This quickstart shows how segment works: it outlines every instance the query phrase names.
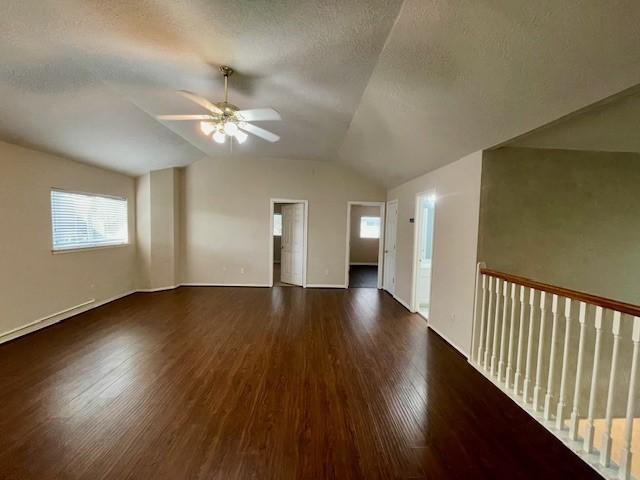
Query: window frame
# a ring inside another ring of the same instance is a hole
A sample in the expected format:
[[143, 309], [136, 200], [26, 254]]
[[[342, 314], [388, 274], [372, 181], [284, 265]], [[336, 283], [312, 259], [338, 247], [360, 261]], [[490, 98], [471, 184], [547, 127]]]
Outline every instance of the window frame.
[[[73, 190], [56, 187], [49, 188], [49, 210], [50, 232], [51, 235], [50, 242], [51, 253], [55, 255], [93, 250], [97, 250], [126, 247], [131, 245], [129, 223], [130, 217], [128, 197], [115, 195]], [[93, 197], [97, 197], [124, 201], [125, 205], [127, 238], [125, 242], [103, 245], [76, 246], [67, 248], [55, 248], [54, 243], [54, 229], [53, 214], [52, 193], [57, 192]]]
[[[373, 239], [379, 240], [381, 236], [382, 225], [381, 221], [381, 217], [377, 216], [367, 215], [363, 215], [360, 217], [359, 228], [359, 238], [367, 240], [375, 240]], [[362, 232], [363, 222], [366, 219], [377, 219], [378, 223], [378, 232], [377, 236], [363, 236]]]

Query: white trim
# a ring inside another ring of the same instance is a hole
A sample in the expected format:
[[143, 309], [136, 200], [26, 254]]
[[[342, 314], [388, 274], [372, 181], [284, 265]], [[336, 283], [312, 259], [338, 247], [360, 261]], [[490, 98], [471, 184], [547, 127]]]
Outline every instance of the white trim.
[[106, 299], [96, 303], [95, 298], [82, 303], [55, 313], [46, 316], [24, 325], [0, 334], [0, 344], [4, 343], [44, 328], [79, 314], [106, 304], [137, 292], [135, 289], [122, 294]]
[[135, 290], [138, 292], [147, 293], [170, 290], [178, 288], [178, 287], [182, 285], [178, 285], [163, 287], [144, 289], [139, 289]]
[[[397, 198], [385, 201], [385, 212], [383, 233], [382, 236], [385, 241], [381, 242], [382, 261], [381, 263], [382, 267], [378, 272], [381, 277], [381, 288], [394, 296], [396, 285], [395, 280], [397, 276], [397, 251], [398, 239], [397, 239], [399, 212], [399, 202]], [[395, 203], [397, 212], [396, 217], [396, 230], [395, 234], [396, 248], [394, 254], [394, 272], [393, 293], [384, 286], [384, 276], [386, 268], [385, 261], [385, 250], [387, 219], [386, 214], [389, 210], [389, 205], [394, 204]]]
[[120, 243], [108, 245], [93, 246], [79, 247], [55, 249], [52, 249], [51, 252], [54, 255], [58, 255], [62, 254], [84, 252], [89, 251], [109, 249], [116, 248], [121, 248], [130, 246], [132, 245], [131, 241], [126, 243]]
[[[347, 201], [346, 231], [345, 264], [345, 288], [348, 288], [349, 282], [349, 265], [378, 265], [382, 266], [384, 261], [385, 214], [386, 210], [386, 203], [383, 201]], [[350, 245], [351, 223], [351, 210], [353, 205], [364, 206], [376, 206], [380, 208], [380, 235], [378, 239], [379, 246], [378, 259], [378, 263], [350, 263]], [[383, 278], [382, 273], [383, 268], [378, 268], [377, 277], [377, 288], [382, 289]]]
[[464, 356], [465, 359], [469, 360], [469, 358], [468, 354], [464, 352], [460, 346], [453, 342], [445, 335], [435, 328], [433, 326], [430, 322], [426, 325], [432, 330], [439, 336], [444, 340], [451, 346], [457, 350], [460, 354]]
[[269, 226], [269, 280], [266, 286], [273, 287], [273, 272], [274, 258], [273, 251], [274, 247], [273, 236], [273, 225], [274, 207], [276, 203], [294, 204], [301, 203], [304, 205], [304, 229], [303, 252], [304, 259], [303, 264], [303, 282], [302, 287], [307, 288], [307, 273], [308, 251], [308, 200], [296, 199], [270, 198]]
[[394, 299], [404, 307], [411, 313], [415, 313], [415, 311], [413, 311], [408, 303], [399, 297], [394, 294], [391, 294]]
[[308, 283], [307, 288], [329, 288], [344, 289], [348, 287], [346, 285], [334, 284], [309, 284]]
[[262, 288], [267, 287], [271, 287], [272, 285], [261, 283], [254, 283], [256, 284], [248, 283], [183, 283], [178, 286], [191, 287], [247, 287], [254, 288], [258, 287]]
[[[417, 313], [418, 309], [416, 303], [416, 294], [418, 270], [416, 267], [418, 262], [419, 238], [419, 226], [422, 220], [422, 216], [420, 212], [419, 204], [420, 198], [425, 196], [436, 195], [435, 189], [432, 189], [420, 192], [415, 195], [414, 212], [414, 224], [413, 255], [411, 277], [412, 281], [411, 288], [411, 303], [413, 311]], [[437, 210], [436, 205], [434, 205], [434, 216], [432, 237], [432, 256], [430, 277], [430, 282], [429, 305], [431, 305], [433, 273], [433, 260], [435, 256], [435, 234]]]
[[378, 266], [378, 263], [370, 262], [350, 262], [349, 265], [354, 266]]

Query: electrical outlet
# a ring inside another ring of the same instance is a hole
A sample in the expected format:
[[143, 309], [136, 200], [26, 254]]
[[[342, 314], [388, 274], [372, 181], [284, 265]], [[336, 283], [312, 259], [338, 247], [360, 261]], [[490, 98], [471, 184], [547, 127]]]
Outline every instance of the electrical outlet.
[[329, 274], [329, 269], [327, 269], [329, 268], [325, 269], [325, 276], [328, 276]]
[[240, 273], [243, 274], [245, 273], [245, 268], [243, 267], [240, 268]]
[[228, 270], [226, 265], [222, 267], [223, 272], [227, 272], [227, 270]]

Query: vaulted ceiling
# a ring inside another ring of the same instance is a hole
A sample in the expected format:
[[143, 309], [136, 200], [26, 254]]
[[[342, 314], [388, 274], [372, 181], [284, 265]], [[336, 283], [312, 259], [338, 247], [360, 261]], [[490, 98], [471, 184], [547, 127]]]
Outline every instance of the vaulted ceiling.
[[261, 124], [283, 137], [276, 145], [254, 138], [235, 149], [234, 154], [338, 161], [389, 187], [448, 163], [474, 151], [499, 144], [640, 82], [640, 7], [632, 0], [612, 0], [608, 2], [500, 0], [363, 0], [336, 1], [312, 0], [147, 0], [5, 0], [0, 17], [0, 138], [132, 174], [189, 163], [204, 156], [229, 155], [229, 150], [202, 137], [195, 123], [160, 123], [153, 116], [166, 113], [203, 113], [174, 91], [187, 88], [215, 101], [222, 97], [222, 82], [216, 67], [228, 63], [238, 71], [231, 83], [231, 101], [242, 108], [271, 106], [280, 112], [284, 121]]
[[499, 144], [599, 100], [640, 83], [640, 6], [636, 0], [590, 1], [556, 0], [406, 0], [369, 82], [340, 151], [341, 160], [368, 173], [384, 184], [392, 186], [456, 160], [470, 153]]
[[200, 135], [196, 122], [159, 123], [153, 116], [171, 113], [206, 113], [175, 93], [179, 89], [190, 90], [215, 101], [223, 100], [223, 81], [217, 66], [228, 63], [237, 71], [231, 78], [230, 100], [241, 108], [272, 107], [279, 111], [285, 121], [260, 123], [283, 138], [275, 145], [254, 137], [235, 149], [237, 154], [328, 160], [334, 158], [401, 4], [401, 0], [350, 0], [346, 1], [254, 0], [4, 0], [0, 17], [0, 138], [132, 174], [189, 163], [204, 156], [229, 155], [229, 145], [220, 146]]
[[595, 151], [610, 152], [627, 152], [640, 153], [640, 89], [633, 89], [625, 94], [616, 96], [598, 104], [535, 130], [510, 142], [509, 145], [522, 147]]

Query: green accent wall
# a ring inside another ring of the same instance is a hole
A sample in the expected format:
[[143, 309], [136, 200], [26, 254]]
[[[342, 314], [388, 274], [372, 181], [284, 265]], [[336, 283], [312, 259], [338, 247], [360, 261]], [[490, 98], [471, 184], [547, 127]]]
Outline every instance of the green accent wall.
[[489, 268], [530, 278], [539, 281], [640, 305], [640, 155], [632, 153], [595, 152], [504, 147], [483, 153], [478, 254], [479, 261], [485, 262]]

